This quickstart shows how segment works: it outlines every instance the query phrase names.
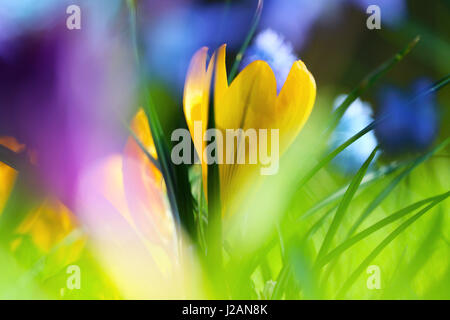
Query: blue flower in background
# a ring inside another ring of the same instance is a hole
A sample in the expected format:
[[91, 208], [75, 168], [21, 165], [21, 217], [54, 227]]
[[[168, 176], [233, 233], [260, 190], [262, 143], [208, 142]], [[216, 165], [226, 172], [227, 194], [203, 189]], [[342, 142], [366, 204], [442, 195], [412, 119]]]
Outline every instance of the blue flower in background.
[[270, 29], [266, 29], [257, 35], [252, 46], [250, 46], [245, 55], [241, 65], [241, 70], [250, 63], [257, 60], [263, 60], [267, 62], [274, 72], [277, 83], [277, 90], [279, 93], [286, 80], [293, 63], [298, 59], [293, 51], [292, 45], [289, 43], [284, 41], [283, 37]]
[[410, 93], [406, 93], [395, 88], [386, 88], [382, 93], [379, 114], [384, 119], [375, 127], [375, 132], [382, 148], [387, 154], [393, 155], [397, 155], [405, 153], [418, 152], [425, 150], [432, 144], [438, 133], [438, 115], [434, 93], [412, 99], [430, 87], [432, 83], [426, 79], [421, 79], [414, 84]]
[[212, 5], [179, 5], [164, 11], [155, 19], [149, 20], [149, 24], [145, 28], [145, 42], [147, 61], [149, 65], [151, 75], [163, 80], [170, 85], [177, 87], [180, 91], [184, 84], [186, 74], [191, 57], [200, 47], [205, 46], [213, 49], [227, 42], [228, 48], [236, 50], [241, 45], [250, 26], [254, 8], [241, 6], [231, 6], [228, 10], [224, 4], [214, 4]]
[[332, 6], [334, 2], [325, 1], [321, 0], [317, 1], [305, 0], [266, 0], [264, 6], [260, 26], [263, 29], [270, 28], [286, 36], [293, 44], [296, 49], [301, 48], [308, 38], [312, 26], [328, 7]]
[[[332, 135], [329, 144], [330, 149], [334, 149], [343, 143], [368, 125], [373, 121], [372, 114], [372, 110], [370, 104], [362, 101], [358, 98], [351, 104], [344, 114]], [[373, 131], [370, 131], [355, 142], [342, 151], [339, 155], [334, 158], [333, 163], [340, 171], [347, 174], [351, 174], [357, 171], [368, 158], [370, 154], [377, 145], [377, 140]], [[334, 102], [334, 108], [337, 108], [344, 100], [347, 95], [339, 95]]]

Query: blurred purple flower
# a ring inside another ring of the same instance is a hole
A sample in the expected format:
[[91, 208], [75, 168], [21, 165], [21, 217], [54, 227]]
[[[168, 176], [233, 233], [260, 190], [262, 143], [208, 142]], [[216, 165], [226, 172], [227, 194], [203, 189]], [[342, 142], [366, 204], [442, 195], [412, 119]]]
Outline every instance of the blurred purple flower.
[[282, 34], [291, 41], [296, 49], [300, 49], [307, 40], [313, 25], [327, 7], [331, 7], [334, 3], [321, 0], [316, 1], [306, 0], [265, 0], [260, 26], [263, 29], [270, 28], [279, 33]]
[[406, 93], [395, 88], [385, 88], [381, 95], [381, 99], [380, 108], [378, 116], [384, 119], [375, 127], [375, 132], [381, 146], [385, 152], [392, 155], [396, 155], [404, 153], [417, 152], [423, 151], [432, 144], [437, 135], [438, 129], [438, 116], [435, 95], [431, 94], [413, 99], [413, 97], [418, 95], [430, 87], [431, 82], [422, 78], [414, 84], [410, 93]]
[[80, 170], [94, 160], [122, 147], [126, 134], [120, 122], [125, 113], [133, 104], [131, 95], [134, 88], [133, 61], [131, 53], [126, 51], [120, 37], [102, 26], [104, 16], [102, 11], [91, 11], [85, 6], [83, 13], [83, 26], [81, 30], [67, 30], [64, 19], [47, 29], [35, 31], [31, 30], [7, 40], [5, 49], [0, 55], [0, 136], [13, 136], [36, 153], [38, 174], [46, 184], [50, 191], [56, 192], [67, 205], [71, 204]]

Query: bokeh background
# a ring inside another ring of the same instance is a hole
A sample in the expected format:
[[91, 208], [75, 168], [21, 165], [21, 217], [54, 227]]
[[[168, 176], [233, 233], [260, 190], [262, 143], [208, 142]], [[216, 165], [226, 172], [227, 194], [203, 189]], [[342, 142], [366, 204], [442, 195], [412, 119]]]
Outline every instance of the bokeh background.
[[[278, 179], [269, 182], [248, 201], [250, 227], [236, 232], [236, 225], [242, 225], [240, 218], [224, 222], [225, 236], [231, 249], [227, 253], [229, 290], [209, 284], [202, 263], [197, 261], [190, 244], [175, 255], [170, 237], [176, 227], [159, 232], [171, 218], [170, 210], [163, 209], [165, 218], [149, 229], [129, 211], [130, 217], [117, 218], [122, 199], [109, 187], [120, 177], [98, 168], [106, 160], [110, 170], [119, 170], [116, 155], [122, 152], [129, 141], [129, 128], [140, 124], [132, 121], [140, 106], [143, 86], [149, 92], [158, 113], [167, 142], [173, 129], [186, 126], [182, 110], [183, 86], [191, 57], [202, 46], [210, 47], [210, 53], [223, 43], [227, 44], [227, 66], [229, 71], [252, 26], [259, 1], [141, 0], [132, 1], [108, 0], [1, 0], [0, 5], [0, 197], [0, 229], [1, 235], [0, 298], [98, 299], [133, 298], [333, 298], [365, 257], [398, 225], [393, 224], [358, 243], [320, 273], [311, 266], [343, 193], [375, 146], [380, 145], [380, 150], [368, 170], [364, 186], [351, 201], [333, 247], [345, 240], [353, 224], [378, 195], [384, 195], [362, 224], [360, 230], [417, 201], [448, 192], [450, 185], [449, 147], [445, 145], [432, 154], [428, 152], [448, 139], [450, 89], [446, 87], [413, 100], [450, 73], [450, 1], [380, 0], [266, 0], [240, 70], [249, 60], [266, 59], [277, 74], [294, 57], [301, 59], [315, 77], [318, 97], [311, 118], [287, 155]], [[365, 269], [341, 298], [404, 298], [421, 299], [450, 297], [449, 202], [443, 201], [403, 232], [371, 262], [382, 269], [382, 290], [368, 290]], [[349, 107], [324, 148], [331, 151], [382, 114], [393, 115], [343, 152], [298, 190], [289, 178], [301, 175], [315, 159], [314, 138], [325, 130], [334, 109], [367, 75], [404, 48], [418, 35], [421, 39], [410, 52]], [[68, 30], [66, 7], [72, 4], [80, 5], [82, 15], [82, 30]], [[381, 8], [381, 30], [368, 30], [366, 8], [373, 3]], [[78, 265], [81, 271], [81, 288], [68, 289], [69, 265]], [[198, 191], [199, 169], [189, 167], [194, 199]], [[274, 231], [287, 240], [271, 246]], [[263, 255], [255, 268], [250, 260], [256, 253]], [[268, 32], [275, 38], [267, 42], [258, 38]], [[135, 21], [130, 14], [130, 6], [136, 10]], [[415, 163], [412, 169], [401, 175], [402, 170]], [[425, 161], [417, 164], [417, 158], [428, 155]], [[140, 65], [136, 66], [136, 54], [140, 55]], [[270, 185], [270, 198], [264, 192]], [[152, 251], [148, 259], [143, 252]]]

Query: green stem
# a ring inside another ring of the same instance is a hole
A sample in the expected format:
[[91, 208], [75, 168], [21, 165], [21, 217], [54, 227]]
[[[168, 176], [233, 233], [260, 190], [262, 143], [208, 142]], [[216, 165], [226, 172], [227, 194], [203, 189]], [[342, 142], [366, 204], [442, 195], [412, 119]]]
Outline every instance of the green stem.
[[251, 27], [245, 39], [243, 44], [240, 49], [237, 55], [233, 65], [230, 72], [228, 79], [228, 83], [231, 83], [234, 78], [237, 74], [238, 68], [245, 52], [250, 43], [250, 42], [253, 37], [259, 23], [260, 17], [262, 12], [264, 0], [258, 0], [258, 2], [257, 6]]

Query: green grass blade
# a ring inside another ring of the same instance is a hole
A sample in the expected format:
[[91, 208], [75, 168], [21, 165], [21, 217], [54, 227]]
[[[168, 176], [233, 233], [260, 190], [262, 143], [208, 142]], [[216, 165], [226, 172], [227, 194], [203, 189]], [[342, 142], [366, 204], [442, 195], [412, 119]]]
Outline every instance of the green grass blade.
[[350, 204], [350, 203], [359, 187], [360, 184], [368, 168], [376, 154], [378, 147], [376, 147], [362, 166], [355, 175], [346, 192], [341, 202], [340, 203], [335, 215], [323, 241], [320, 249], [318, 255], [318, 260], [327, 252], [332, 241], [343, 218]]
[[149, 152], [145, 147], [143, 144], [133, 131], [128, 124], [125, 124], [126, 127], [130, 134], [133, 138], [139, 147], [146, 156], [152, 163], [157, 169], [161, 171], [161, 167], [159, 163]]
[[370, 215], [395, 188], [401, 181], [411, 173], [414, 169], [427, 160], [434, 154], [445, 148], [450, 142], [450, 138], [448, 138], [430, 151], [416, 159], [416, 160], [390, 182], [388, 186], [382, 190], [366, 208], [351, 228], [349, 232], [349, 236], [351, 236], [365, 219]]
[[372, 260], [376, 258], [388, 244], [389, 244], [399, 235], [418, 219], [435, 206], [443, 201], [449, 196], [447, 192], [446, 196], [436, 200], [423, 209], [403, 223], [398, 227], [383, 240], [363, 261], [350, 276], [346, 281], [338, 293], [337, 297], [341, 297], [344, 295], [357, 279], [361, 273], [365, 270]]
[[247, 48], [256, 31], [261, 15], [264, 1], [262, 0], [258, 0], [258, 2], [254, 17], [253, 18], [252, 24], [250, 29], [246, 37], [242, 46], [237, 54], [229, 75], [228, 79], [228, 83], [231, 83], [235, 76], [236, 76], [240, 63], [241, 62]]
[[435, 251], [433, 250], [436, 242], [438, 241], [443, 221], [443, 214], [441, 211], [434, 220], [429, 230], [427, 235], [420, 245], [415, 254], [408, 264], [400, 271], [395, 273], [395, 278], [391, 279], [389, 287], [384, 290], [384, 296], [393, 298], [397, 293], [405, 292], [404, 288], [413, 280], [416, 275], [431, 257]]
[[445, 86], [450, 83], [450, 74], [448, 74], [448, 75], [439, 80], [435, 83], [428, 89], [414, 98], [410, 103], [414, 102], [419, 99], [425, 96], [435, 92], [439, 90]]
[[[376, 208], [393, 190], [401, 180], [407, 177], [412, 170], [422, 163], [428, 159], [434, 154], [445, 147], [450, 141], [446, 140], [426, 154], [418, 158], [413, 162], [401, 173], [385, 188], [381, 191], [375, 199], [367, 206], [366, 210], [362, 213], [358, 219], [352, 226], [349, 231], [347, 235], [346, 240], [355, 232], [360, 225]], [[445, 78], [439, 81], [430, 88], [421, 94], [422, 96], [430, 93], [441, 88], [449, 83]], [[327, 274], [329, 274], [336, 264], [337, 260], [333, 260], [335, 261], [328, 267]]]
[[[183, 225], [192, 236], [195, 236], [195, 225], [192, 202], [188, 177], [187, 169], [179, 166], [175, 168], [173, 163], [171, 162], [169, 148], [165, 139], [164, 134], [157, 111], [146, 85], [147, 81], [145, 74], [145, 68], [142, 67], [139, 52], [139, 47], [136, 23], [136, 8], [135, 1], [129, 0], [128, 3], [130, 27], [137, 68], [139, 75], [140, 90], [141, 94], [140, 100], [146, 114], [152, 136], [158, 156], [161, 172], [165, 182], [168, 197], [174, 219], [178, 228]], [[180, 229], [177, 234], [181, 234]]]
[[175, 180], [169, 153], [169, 149], [164, 139], [164, 135], [156, 110], [147, 92], [144, 88], [145, 94], [144, 102], [143, 104], [155, 146], [156, 152], [157, 152], [161, 170], [167, 189], [168, 198], [175, 217], [176, 222], [180, 223], [181, 221], [176, 198]]
[[317, 263], [318, 267], [323, 267], [332, 260], [340, 255], [355, 244], [369, 236], [373, 233], [394, 222], [425, 205], [431, 202], [441, 201], [450, 196], [450, 191], [442, 194], [421, 200], [410, 205], [400, 210], [381, 220], [364, 230], [359, 233], [348, 239], [331, 251], [321, 259]]
[[353, 89], [343, 102], [337, 107], [333, 114], [333, 116], [328, 128], [327, 132], [329, 133], [333, 131], [342, 117], [345, 112], [352, 103], [360, 96], [371, 87], [383, 76], [390, 70], [399, 62], [413, 49], [420, 39], [418, 35], [404, 48], [390, 59], [381, 65], [366, 77], [362, 81], [357, 87]]
[[324, 224], [327, 217], [329, 216], [337, 209], [338, 205], [337, 203], [336, 205], [335, 205], [324, 213], [310, 228], [306, 233], [304, 237], [304, 241], [305, 241], [309, 238]]
[[293, 242], [289, 251], [289, 260], [292, 270], [292, 277], [294, 281], [291, 281], [291, 288], [294, 284], [296, 291], [301, 291], [302, 297], [304, 299], [318, 299], [320, 296], [318, 287], [317, 282], [317, 277], [314, 271], [313, 266], [313, 259], [309, 253], [306, 247], [301, 244], [303, 243]]
[[[269, 251], [274, 247], [277, 242], [275, 237], [270, 240], [267, 245], [261, 248], [261, 250], [258, 254], [259, 256], [263, 256], [265, 251], [266, 253]], [[342, 146], [337, 149], [341, 149], [335, 152], [338, 153], [344, 149], [345, 148], [344, 144], [348, 145], [352, 142], [346, 141]], [[385, 174], [387, 174], [391, 171], [389, 170], [393, 170], [397, 169], [395, 167], [391, 168], [386, 166], [386, 170]], [[286, 236], [286, 238], [290, 238], [295, 232], [293, 232], [294, 228], [292, 228], [290, 233]], [[254, 270], [257, 266], [253, 263], [249, 269], [250, 270]], [[305, 178], [304, 178], [302, 183], [306, 183], [307, 182]], [[332, 155], [329, 159], [330, 160], [332, 159]], [[398, 166], [402, 166], [405, 164], [402, 164]], [[313, 174], [309, 176], [311, 177], [315, 174]], [[333, 211], [331, 211], [327, 213], [329, 214]], [[367, 128], [365, 128], [369, 130], [371, 129]], [[352, 139], [351, 137], [349, 140]], [[356, 140], [357, 138], [353, 139]], [[317, 168], [316, 173], [318, 170]], [[362, 133], [361, 131], [360, 134]], [[302, 218], [301, 216], [300, 219]]]
[[284, 290], [287, 285], [288, 280], [292, 277], [292, 272], [291, 267], [289, 263], [285, 263], [282, 268], [277, 277], [276, 282], [271, 299], [272, 300], [280, 300], [283, 296]]
[[[369, 186], [381, 179], [385, 177], [394, 172], [405, 165], [404, 163], [399, 163], [401, 164], [388, 165], [381, 168], [374, 172], [365, 175], [362, 181], [358, 190], [359, 191], [364, 188]], [[342, 187], [330, 195], [319, 201], [313, 206], [300, 216], [297, 221], [304, 220], [308, 218], [318, 211], [334, 201], [341, 199], [344, 195], [349, 185], [345, 185], [347, 186]]]
[[[208, 164], [207, 192], [208, 190], [208, 225], [207, 230], [208, 252], [208, 260], [216, 264], [219, 268], [222, 264], [222, 251], [223, 247], [222, 242], [222, 208], [220, 194], [219, 167], [217, 163]], [[213, 103], [211, 98], [208, 125], [209, 128], [215, 128], [215, 120]]]
[[297, 189], [301, 188], [321, 169], [329, 163], [334, 158], [347, 147], [373, 129], [377, 123], [377, 121], [374, 121], [367, 126], [351, 137], [331, 152], [325, 156], [310, 170], [300, 179], [297, 185]]

